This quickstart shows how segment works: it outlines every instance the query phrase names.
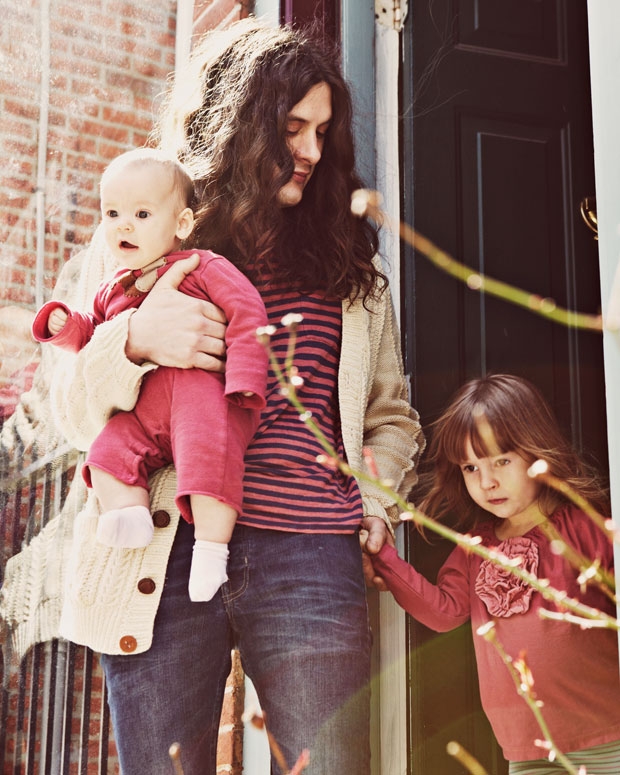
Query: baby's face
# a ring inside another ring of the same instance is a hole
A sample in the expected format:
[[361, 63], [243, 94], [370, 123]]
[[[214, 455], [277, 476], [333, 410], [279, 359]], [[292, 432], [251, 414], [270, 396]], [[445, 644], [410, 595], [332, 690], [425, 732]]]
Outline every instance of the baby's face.
[[174, 187], [172, 176], [155, 164], [135, 163], [105, 178], [101, 188], [101, 212], [107, 243], [119, 265], [131, 269], [140, 269], [178, 248], [180, 241], [177, 235], [179, 214], [184, 208]]

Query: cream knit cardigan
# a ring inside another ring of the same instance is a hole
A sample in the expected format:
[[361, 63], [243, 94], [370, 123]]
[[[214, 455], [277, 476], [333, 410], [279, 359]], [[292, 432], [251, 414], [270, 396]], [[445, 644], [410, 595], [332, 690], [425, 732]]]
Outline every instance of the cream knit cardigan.
[[[92, 492], [84, 504], [84, 490], [78, 473], [64, 509], [24, 550], [9, 561], [0, 600], [0, 614], [16, 654], [21, 655], [34, 643], [60, 636], [106, 654], [140, 653], [150, 648], [154, 621], [163, 588], [167, 563], [179, 518], [174, 499], [177, 478], [172, 465], [156, 473], [151, 480], [151, 512], [164, 511], [171, 517], [168, 526], [156, 528], [152, 542], [144, 549], [129, 550], [108, 548], [95, 541], [98, 508]], [[380, 473], [402, 497], [407, 497], [417, 478], [416, 462], [424, 446], [418, 415], [410, 405], [401, 359], [399, 337], [390, 296], [386, 291], [377, 301], [343, 303], [342, 343], [338, 385], [342, 434], [348, 462], [354, 470], [364, 470], [362, 447], [371, 448]], [[84, 451], [114, 411], [132, 409], [143, 377], [155, 364], [134, 365], [124, 354], [131, 310], [98, 327], [91, 343], [78, 354], [63, 354], [59, 359], [50, 393], [55, 418], [70, 444]], [[99, 232], [87, 250], [77, 257], [83, 267], [74, 290], [63, 297], [69, 305], [87, 310], [99, 284], [112, 268]], [[360, 481], [364, 514], [379, 516], [389, 524], [398, 522], [398, 511], [392, 499], [373, 486]]]

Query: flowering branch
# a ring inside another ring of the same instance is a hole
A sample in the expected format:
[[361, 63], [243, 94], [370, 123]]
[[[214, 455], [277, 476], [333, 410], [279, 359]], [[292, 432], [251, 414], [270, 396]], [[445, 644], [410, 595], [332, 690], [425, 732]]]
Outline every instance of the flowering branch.
[[245, 720], [249, 720], [252, 725], [258, 729], [265, 731], [271, 753], [276, 761], [283, 775], [300, 775], [310, 762], [310, 757], [308, 749], [304, 749], [301, 753], [292, 769], [289, 770], [285, 757], [280, 747], [267, 726], [265, 712], [260, 712], [252, 711]]
[[[267, 728], [264, 714], [255, 712], [251, 712], [249, 719], [252, 724], [259, 729], [264, 729], [267, 735], [270, 750], [280, 769], [284, 775], [300, 775], [310, 762], [310, 757], [308, 749], [304, 749], [301, 753], [292, 769], [289, 769], [284, 756], [280, 747], [271, 733]], [[169, 756], [173, 764], [175, 775], [184, 775], [180, 759], [181, 749], [180, 744], [175, 742], [169, 747]]]
[[179, 743], [175, 742], [170, 746], [169, 751], [169, 756], [173, 764], [175, 775], [184, 775], [183, 770], [180, 759], [181, 747]]
[[[616, 603], [615, 587], [615, 578], [613, 574], [601, 567], [598, 559], [591, 560], [580, 554], [566, 543], [551, 522], [547, 521], [540, 526], [549, 541], [551, 552], [564, 557], [575, 568], [581, 572], [577, 580], [583, 590], [589, 581], [595, 583], [612, 602]], [[531, 478], [540, 478], [549, 486], [560, 492], [584, 511], [603, 533], [608, 536], [611, 541], [618, 540], [619, 534], [611, 520], [605, 518], [599, 513], [580, 495], [567, 483], [549, 473], [547, 461], [538, 460], [530, 466], [527, 472]]]
[[497, 637], [494, 622], [488, 622], [477, 630], [477, 634], [494, 646], [508, 670], [515, 684], [517, 692], [525, 701], [534, 715], [543, 735], [544, 740], [536, 740], [535, 744], [546, 752], [550, 762], [558, 761], [570, 775], [586, 775], [585, 770], [581, 768], [577, 770], [561, 751], [557, 748], [541, 711], [543, 705], [542, 701], [538, 700], [534, 691], [534, 678], [526, 662], [524, 653], [520, 655], [518, 659], [513, 661]]
[[[303, 378], [299, 376], [297, 368], [293, 362], [298, 324], [303, 321], [303, 316], [299, 314], [287, 314], [282, 319], [282, 325], [289, 329], [289, 336], [287, 352], [283, 366], [280, 363], [269, 345], [270, 337], [275, 331], [274, 326], [267, 326], [257, 329], [257, 337], [268, 350], [270, 364], [280, 386], [281, 395], [286, 396], [291, 404], [297, 409], [300, 418], [318, 440], [325, 451], [328, 459], [342, 464], [337, 466], [351, 475], [352, 471], [340, 460], [337, 452], [331, 445], [319, 427], [312, 418], [312, 413], [306, 409], [298, 398], [297, 389], [303, 385]], [[319, 462], [327, 462], [326, 459]]]
[[457, 741], [451, 741], [447, 744], [446, 749], [447, 753], [454, 758], [468, 770], [471, 775], [488, 775], [486, 769], [464, 748]]
[[620, 530], [617, 529], [611, 519], [605, 517], [592, 507], [590, 503], [580, 495], [566, 482], [551, 474], [548, 470], [548, 464], [544, 461], [536, 461], [528, 472], [529, 476], [539, 478], [554, 489], [563, 494], [573, 502], [582, 511], [588, 515], [593, 522], [605, 533], [613, 540], [620, 541]]
[[[425, 237], [416, 232], [408, 224], [396, 223], [380, 208], [380, 196], [378, 192], [362, 189], [352, 193], [351, 211], [358, 216], [367, 215], [377, 222], [388, 227], [392, 232], [397, 234], [441, 270], [465, 283], [470, 289], [490, 294], [527, 309], [552, 321], [577, 328], [602, 332], [603, 326], [602, 317], [560, 308], [552, 298], [544, 298], [539, 295], [530, 293], [477, 272], [457, 261]], [[620, 325], [607, 321], [607, 329], [616, 331]]]

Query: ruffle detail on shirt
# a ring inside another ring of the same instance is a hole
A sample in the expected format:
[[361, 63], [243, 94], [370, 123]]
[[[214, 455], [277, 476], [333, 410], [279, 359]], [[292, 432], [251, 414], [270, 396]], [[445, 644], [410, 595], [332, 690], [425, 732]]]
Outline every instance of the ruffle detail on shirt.
[[[497, 617], [509, 617], [515, 614], [522, 614], [529, 610], [531, 599], [534, 589], [527, 583], [490, 560], [484, 560], [479, 569], [475, 584], [475, 592], [484, 603], [490, 614]], [[521, 568], [535, 575], [538, 569], [539, 559], [538, 545], [531, 539], [526, 537], [511, 537], [500, 543], [494, 550], [510, 559], [522, 557]]]

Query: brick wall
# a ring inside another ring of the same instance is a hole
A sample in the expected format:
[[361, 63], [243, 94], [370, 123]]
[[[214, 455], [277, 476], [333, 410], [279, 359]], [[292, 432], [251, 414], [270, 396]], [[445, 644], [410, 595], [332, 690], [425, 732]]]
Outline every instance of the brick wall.
[[[145, 144], [167, 76], [174, 68], [176, 0], [2, 0], [0, 35], [0, 311], [34, 311], [38, 297], [47, 301], [63, 263], [88, 241], [99, 219], [98, 184], [100, 173], [109, 160], [127, 148]], [[241, 734], [240, 713], [243, 702], [243, 675], [237, 660], [227, 692], [218, 765], [220, 772], [241, 773]], [[19, 719], [20, 696], [14, 675], [4, 701], [8, 711], [2, 770], [15, 774], [26, 771], [28, 735], [40, 735], [29, 725], [28, 714]], [[195, 0], [195, 32], [200, 32], [243, 15], [251, 4], [225, 0]], [[33, 511], [40, 512], [41, 505], [34, 496], [26, 509], [23, 495], [19, 510], [2, 507], [0, 535], [11, 537], [16, 552]], [[97, 772], [99, 710], [90, 721], [93, 728], [88, 748], [93, 750], [87, 772]], [[35, 659], [20, 680], [30, 692], [33, 682], [39, 681], [39, 699], [45, 687]], [[101, 673], [96, 658], [93, 663], [92, 704], [101, 703]], [[42, 272], [35, 267], [40, 232], [44, 245]], [[31, 366], [35, 357], [15, 335], [14, 340]], [[112, 741], [108, 773], [118, 772]], [[8, 337], [2, 328], [0, 363], [6, 363], [4, 350]], [[79, 746], [79, 722], [73, 719], [75, 746]], [[73, 703], [77, 708], [81, 701], [79, 685]], [[37, 738], [32, 750], [37, 757], [41, 743]], [[0, 393], [6, 387], [0, 365]], [[33, 494], [41, 490], [40, 482], [30, 485]], [[3, 483], [1, 487], [15, 490], [16, 482]], [[49, 49], [49, 73], [45, 71], [47, 45]], [[44, 648], [36, 656], [36, 660], [47, 659]], [[78, 662], [78, 677], [84, 672]]]
[[0, 157], [9, 161], [0, 171], [0, 227], [4, 248], [0, 266], [1, 299], [33, 304], [35, 283], [33, 260], [36, 249], [36, 213], [40, 139], [46, 143], [44, 195], [45, 229], [45, 291], [49, 292], [62, 264], [78, 245], [86, 243], [98, 219], [98, 178], [106, 163], [124, 149], [144, 143], [153, 120], [153, 111], [167, 73], [174, 68], [174, 42], [175, 6], [173, 0], [152, 0], [148, 4], [106, 0], [50, 2], [49, 25], [50, 66], [48, 131], [40, 138], [40, 120], [45, 107], [45, 84], [41, 84], [42, 52], [45, 45], [44, 22], [39, 1], [3, 0], [2, 7], [10, 20], [1, 27], [0, 94]]

